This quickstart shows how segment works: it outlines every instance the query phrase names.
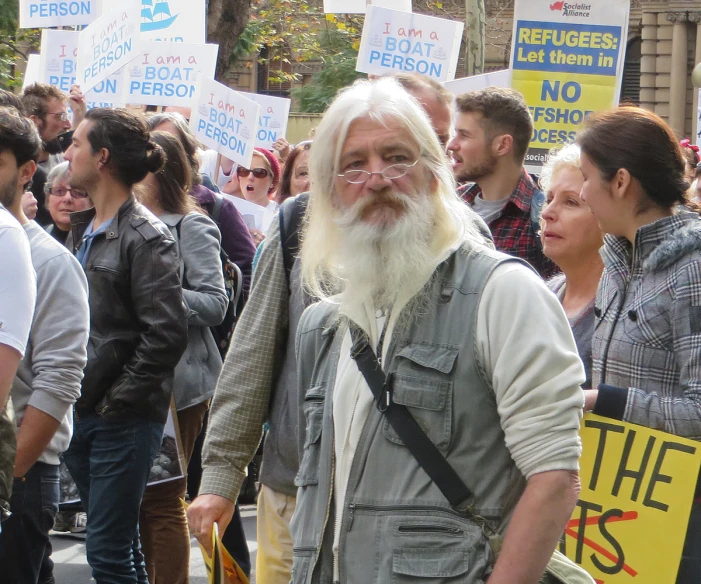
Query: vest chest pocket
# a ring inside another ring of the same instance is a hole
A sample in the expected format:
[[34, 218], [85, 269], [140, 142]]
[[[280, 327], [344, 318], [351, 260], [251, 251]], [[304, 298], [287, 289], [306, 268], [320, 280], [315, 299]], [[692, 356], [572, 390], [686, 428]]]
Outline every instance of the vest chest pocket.
[[[396, 355], [397, 368], [393, 378], [392, 397], [394, 402], [406, 406], [419, 425], [440, 451], [446, 452], [450, 444], [452, 425], [453, 382], [451, 374], [458, 354], [458, 348], [429, 344], [417, 344], [404, 347]], [[383, 431], [385, 438], [396, 444], [404, 446], [401, 440], [386, 419], [383, 424]]]
[[326, 392], [326, 384], [310, 388], [306, 393], [303, 408], [305, 419], [305, 429], [304, 450], [299, 470], [295, 478], [295, 486], [300, 487], [314, 484], [318, 484], [320, 448], [323, 420], [323, 416]]

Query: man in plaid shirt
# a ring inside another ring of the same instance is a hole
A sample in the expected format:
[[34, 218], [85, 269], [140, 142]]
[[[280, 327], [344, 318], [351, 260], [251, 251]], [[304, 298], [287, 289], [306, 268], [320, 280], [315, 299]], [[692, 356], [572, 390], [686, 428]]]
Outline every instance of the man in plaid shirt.
[[501, 251], [528, 261], [544, 279], [559, 271], [553, 262], [543, 255], [538, 233], [534, 232], [531, 214], [531, 205], [537, 186], [522, 166], [533, 130], [532, 118], [522, 95], [514, 90], [492, 87], [458, 96], [456, 101], [458, 113], [455, 126], [456, 134], [447, 147], [453, 158], [453, 170], [459, 182], [469, 181], [475, 184], [463, 186], [459, 191], [464, 200], [482, 217], [491, 230], [496, 248]]

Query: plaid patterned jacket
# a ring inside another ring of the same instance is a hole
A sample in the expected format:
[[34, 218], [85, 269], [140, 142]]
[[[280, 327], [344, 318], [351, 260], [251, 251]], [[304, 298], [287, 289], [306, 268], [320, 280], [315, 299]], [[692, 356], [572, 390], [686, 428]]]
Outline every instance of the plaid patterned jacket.
[[[533, 232], [530, 214], [532, 196], [537, 187], [528, 173], [523, 168], [518, 184], [510, 196], [500, 215], [488, 224], [491, 231], [496, 249], [503, 252], [523, 259], [530, 263], [545, 280], [559, 271], [556, 265], [542, 253], [542, 248], [538, 234]], [[460, 188], [457, 193], [471, 206], [481, 190], [477, 184], [471, 184]]]
[[658, 220], [637, 230], [635, 248], [625, 239], [607, 235], [601, 253], [605, 268], [598, 289], [595, 308], [596, 320], [593, 338], [593, 386], [600, 389], [594, 413], [662, 430], [691, 439], [701, 439], [701, 221], [696, 213], [681, 211], [676, 215]]

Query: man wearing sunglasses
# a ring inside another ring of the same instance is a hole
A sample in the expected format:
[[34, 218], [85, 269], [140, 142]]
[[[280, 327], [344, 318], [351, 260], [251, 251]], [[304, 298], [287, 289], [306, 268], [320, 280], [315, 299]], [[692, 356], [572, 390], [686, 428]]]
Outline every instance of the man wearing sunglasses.
[[52, 581], [51, 545], [49, 535], [59, 503], [59, 455], [67, 449], [72, 433], [72, 407], [80, 395], [81, 381], [86, 363], [89, 320], [87, 280], [80, 265], [70, 252], [36, 223], [27, 219], [22, 209], [21, 199], [25, 184], [34, 172], [40, 144], [36, 129], [30, 121], [6, 109], [0, 113], [0, 201], [23, 227], [29, 240], [32, 265], [36, 273], [36, 305], [25, 355], [18, 368], [11, 390], [18, 426], [13, 491], [10, 504], [12, 515], [4, 524], [0, 541], [0, 574], [10, 582], [39, 582]]

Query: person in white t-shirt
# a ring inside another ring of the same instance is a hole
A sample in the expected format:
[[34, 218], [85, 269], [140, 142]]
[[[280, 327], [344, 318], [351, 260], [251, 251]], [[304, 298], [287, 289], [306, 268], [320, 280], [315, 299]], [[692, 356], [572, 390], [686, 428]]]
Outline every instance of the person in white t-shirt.
[[[19, 364], [25, 353], [34, 312], [36, 297], [36, 281], [28, 239], [20, 223], [0, 204], [0, 304], [0, 519], [6, 518], [9, 506], [15, 458], [15, 426], [8, 396]], [[34, 128], [30, 126], [35, 135], [36, 150], [23, 148], [20, 129], [27, 126], [26, 121], [16, 110], [9, 108], [0, 108], [0, 203], [13, 196], [18, 178], [18, 162], [26, 162], [36, 155], [39, 145], [39, 138]]]
[[[0, 406], [4, 406], [19, 362], [24, 355], [33, 316], [36, 297], [36, 281], [27, 236], [18, 221], [0, 204], [0, 295]], [[23, 140], [23, 130], [31, 131], [36, 139], [37, 149], [40, 143], [38, 135], [33, 126], [29, 126], [16, 110], [2, 107], [0, 111], [0, 203], [14, 199], [18, 175], [27, 163], [31, 162], [31, 171], [28, 175], [27, 182], [32, 178], [34, 164], [32, 159], [37, 154], [25, 143], [34, 141]]]
[[[0, 256], [0, 404], [5, 404], [19, 362], [24, 355], [33, 314], [36, 292], [36, 282], [31, 260], [27, 237], [19, 224], [4, 207], [0, 205], [0, 248], [3, 252]], [[0, 160], [5, 156], [1, 153]]]

